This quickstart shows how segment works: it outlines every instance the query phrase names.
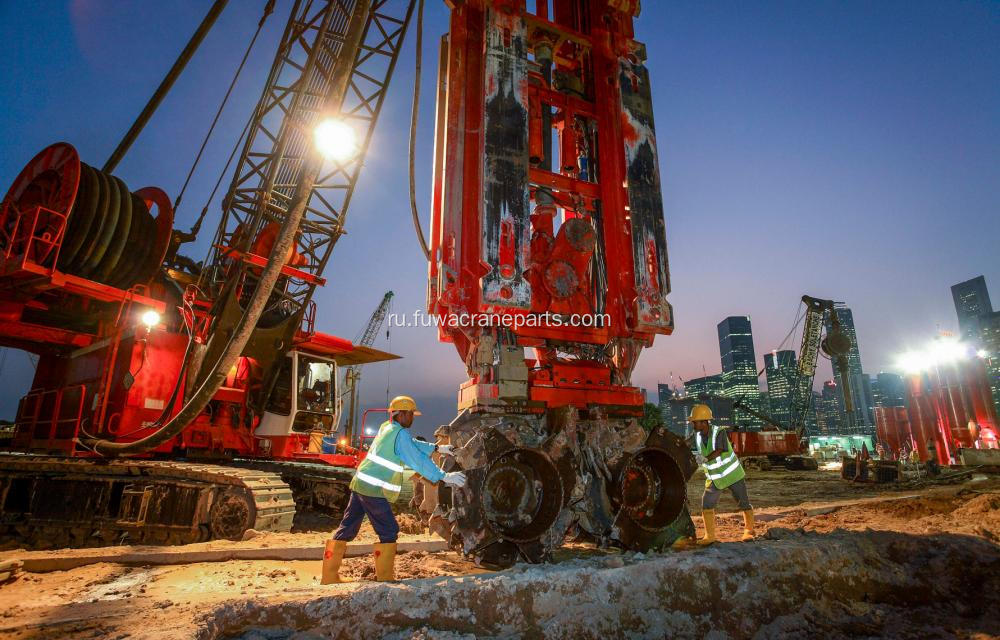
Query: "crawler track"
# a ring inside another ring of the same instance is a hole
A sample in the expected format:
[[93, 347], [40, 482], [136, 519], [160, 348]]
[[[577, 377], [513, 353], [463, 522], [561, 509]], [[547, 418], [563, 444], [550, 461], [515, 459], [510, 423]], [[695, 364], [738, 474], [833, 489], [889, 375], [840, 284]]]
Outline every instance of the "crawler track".
[[289, 531], [296, 511], [291, 488], [275, 473], [231, 466], [167, 461], [64, 459], [32, 455], [0, 454], [0, 539], [13, 539], [35, 548], [98, 546], [126, 542], [137, 544], [184, 544], [212, 539], [239, 539], [248, 528], [264, 531]]

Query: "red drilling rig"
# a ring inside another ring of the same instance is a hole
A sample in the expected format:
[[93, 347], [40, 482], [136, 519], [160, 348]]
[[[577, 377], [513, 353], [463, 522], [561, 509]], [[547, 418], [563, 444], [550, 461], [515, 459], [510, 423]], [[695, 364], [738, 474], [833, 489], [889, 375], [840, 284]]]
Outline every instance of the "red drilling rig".
[[[171, 233], [169, 200], [156, 190], [141, 190], [132, 197], [110, 170], [85, 168], [68, 146], [52, 147], [31, 163], [5, 200], [0, 221], [0, 300], [8, 320], [2, 342], [40, 354], [39, 373], [19, 412], [14, 449], [37, 455], [5, 457], [2, 464], [4, 524], [25, 538], [68, 532], [74, 544], [111, 541], [124, 533], [150, 542], [239, 536], [247, 527], [287, 529], [292, 513], [289, 485], [299, 507], [337, 509], [351, 461], [316, 453], [314, 434], [324, 434], [335, 410], [332, 365], [387, 358], [314, 331], [312, 296], [336, 240], [415, 2], [402, 0], [297, 1], [263, 95], [258, 103], [205, 267], [174, 257], [183, 234]], [[645, 47], [633, 38], [638, 0], [455, 1], [441, 46], [429, 259], [429, 312], [442, 321], [440, 338], [454, 343], [471, 376], [459, 393], [459, 416], [437, 434], [458, 448], [444, 464], [468, 471], [466, 489], [425, 487], [417, 499], [432, 528], [479, 562], [499, 566], [546, 559], [568, 534], [639, 550], [661, 547], [694, 530], [685, 504], [685, 484], [696, 466], [684, 442], [662, 427], [648, 432], [638, 425], [644, 399], [630, 378], [640, 352], [673, 327], [660, 179]], [[323, 114], [363, 130], [359, 153], [340, 163], [324, 164], [312, 150], [310, 134]], [[140, 221], [124, 230], [112, 219]]]
[[453, 463], [470, 478], [467, 488], [424, 487], [421, 507], [433, 529], [482, 563], [503, 566], [519, 560], [540, 561], [571, 531], [634, 549], [657, 548], [694, 531], [685, 504], [685, 483], [696, 467], [683, 441], [662, 428], [647, 434], [638, 424], [644, 400], [630, 378], [641, 351], [673, 328], [662, 197], [645, 46], [634, 39], [633, 22], [640, 10], [638, 0], [468, 0], [451, 4], [450, 31], [441, 41], [429, 259], [428, 311], [440, 320], [440, 339], [454, 344], [470, 375], [459, 391], [459, 416], [437, 434], [460, 448]]
[[[128, 541], [173, 544], [215, 538], [239, 538], [246, 529], [288, 531], [297, 508], [339, 514], [359, 451], [348, 449], [323, 454], [322, 440], [334, 431], [339, 410], [336, 367], [396, 357], [315, 330], [316, 306], [312, 299], [337, 239], [344, 233], [345, 217], [415, 3], [411, 0], [295, 0], [262, 94], [236, 147], [241, 150], [208, 259], [201, 266], [176, 254], [179, 245], [195, 236], [174, 230], [171, 200], [157, 187], [132, 190], [112, 172], [225, 4], [217, 0], [196, 34], [111, 159], [100, 169], [83, 163], [69, 143], [53, 144], [29, 161], [0, 205], [0, 345], [22, 349], [39, 356], [32, 388], [19, 404], [11, 453], [0, 457], [0, 526], [3, 534], [37, 545], [87, 546]], [[353, 134], [355, 145], [341, 144], [339, 157], [323, 157], [312, 134], [322, 122]]]

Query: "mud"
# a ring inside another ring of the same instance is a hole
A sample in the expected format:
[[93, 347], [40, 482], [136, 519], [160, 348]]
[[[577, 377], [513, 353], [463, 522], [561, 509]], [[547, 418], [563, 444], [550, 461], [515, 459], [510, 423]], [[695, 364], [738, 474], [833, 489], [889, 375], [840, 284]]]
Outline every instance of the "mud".
[[[318, 584], [319, 562], [237, 561], [149, 567], [100, 564], [44, 574], [24, 574], [0, 588], [0, 637], [22, 640], [29, 638], [321, 638], [603, 637], [749, 637], [900, 637], [975, 638], [1000, 637], [995, 621], [1000, 591], [997, 536], [1000, 531], [1000, 478], [983, 476], [967, 477], [959, 484], [890, 491], [846, 483], [820, 471], [812, 483], [785, 481], [781, 471], [750, 474], [751, 497], [758, 509], [758, 541], [733, 545], [742, 532], [742, 520], [728, 495], [720, 506], [719, 544], [707, 549], [645, 556], [578, 544], [564, 545], [550, 566], [519, 565], [499, 573], [484, 572], [456, 553], [406, 553], [397, 558], [397, 584], [371, 583], [374, 571], [371, 557], [346, 558], [341, 575], [357, 582], [323, 587]], [[231, 545], [316, 546], [328, 533], [266, 534]], [[376, 540], [366, 522], [358, 541]], [[701, 487], [696, 476], [689, 493], [700, 498]], [[402, 527], [417, 526], [401, 516]], [[0, 559], [18, 557], [9, 550]], [[796, 490], [806, 498], [795, 503]]]

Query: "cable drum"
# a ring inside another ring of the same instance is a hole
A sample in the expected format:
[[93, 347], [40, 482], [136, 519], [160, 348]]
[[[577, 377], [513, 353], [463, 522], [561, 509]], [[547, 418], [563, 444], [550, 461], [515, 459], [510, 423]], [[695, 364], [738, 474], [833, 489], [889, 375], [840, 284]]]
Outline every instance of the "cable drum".
[[169, 199], [161, 189], [149, 187], [132, 192], [121, 179], [82, 162], [74, 148], [67, 143], [57, 143], [40, 152], [22, 171], [4, 199], [5, 212], [4, 230], [11, 232], [0, 237], [0, 250], [9, 248], [40, 266], [124, 289], [150, 280], [159, 268], [165, 254], [171, 231], [173, 214]]

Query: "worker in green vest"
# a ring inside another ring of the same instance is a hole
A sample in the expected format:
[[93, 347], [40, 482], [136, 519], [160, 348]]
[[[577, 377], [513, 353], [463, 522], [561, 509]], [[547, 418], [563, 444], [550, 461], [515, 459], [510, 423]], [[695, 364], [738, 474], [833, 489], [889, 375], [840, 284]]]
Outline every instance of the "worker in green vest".
[[711, 424], [713, 416], [711, 408], [704, 404], [696, 404], [692, 408], [689, 420], [695, 430], [695, 442], [697, 450], [697, 458], [706, 476], [706, 483], [702, 501], [702, 511], [705, 527], [705, 536], [697, 541], [697, 545], [708, 545], [716, 542], [716, 519], [715, 508], [723, 490], [728, 489], [737, 501], [743, 513], [744, 523], [744, 531], [741, 540], [746, 541], [754, 538], [754, 528], [755, 524], [753, 510], [749, 500], [744, 470], [732, 447], [724, 428]]
[[394, 581], [394, 563], [399, 527], [391, 508], [402, 488], [404, 465], [414, 470], [431, 483], [442, 481], [455, 488], [465, 486], [466, 478], [462, 472], [444, 472], [429, 458], [433, 452], [452, 455], [452, 445], [438, 445], [413, 439], [409, 431], [415, 416], [420, 415], [414, 400], [408, 396], [398, 396], [391, 401], [389, 408], [390, 419], [383, 424], [350, 483], [351, 494], [341, 524], [326, 545], [322, 567], [321, 584], [344, 582], [339, 575], [339, 570], [348, 542], [356, 537], [365, 516], [369, 518], [380, 542], [373, 547], [377, 581]]

